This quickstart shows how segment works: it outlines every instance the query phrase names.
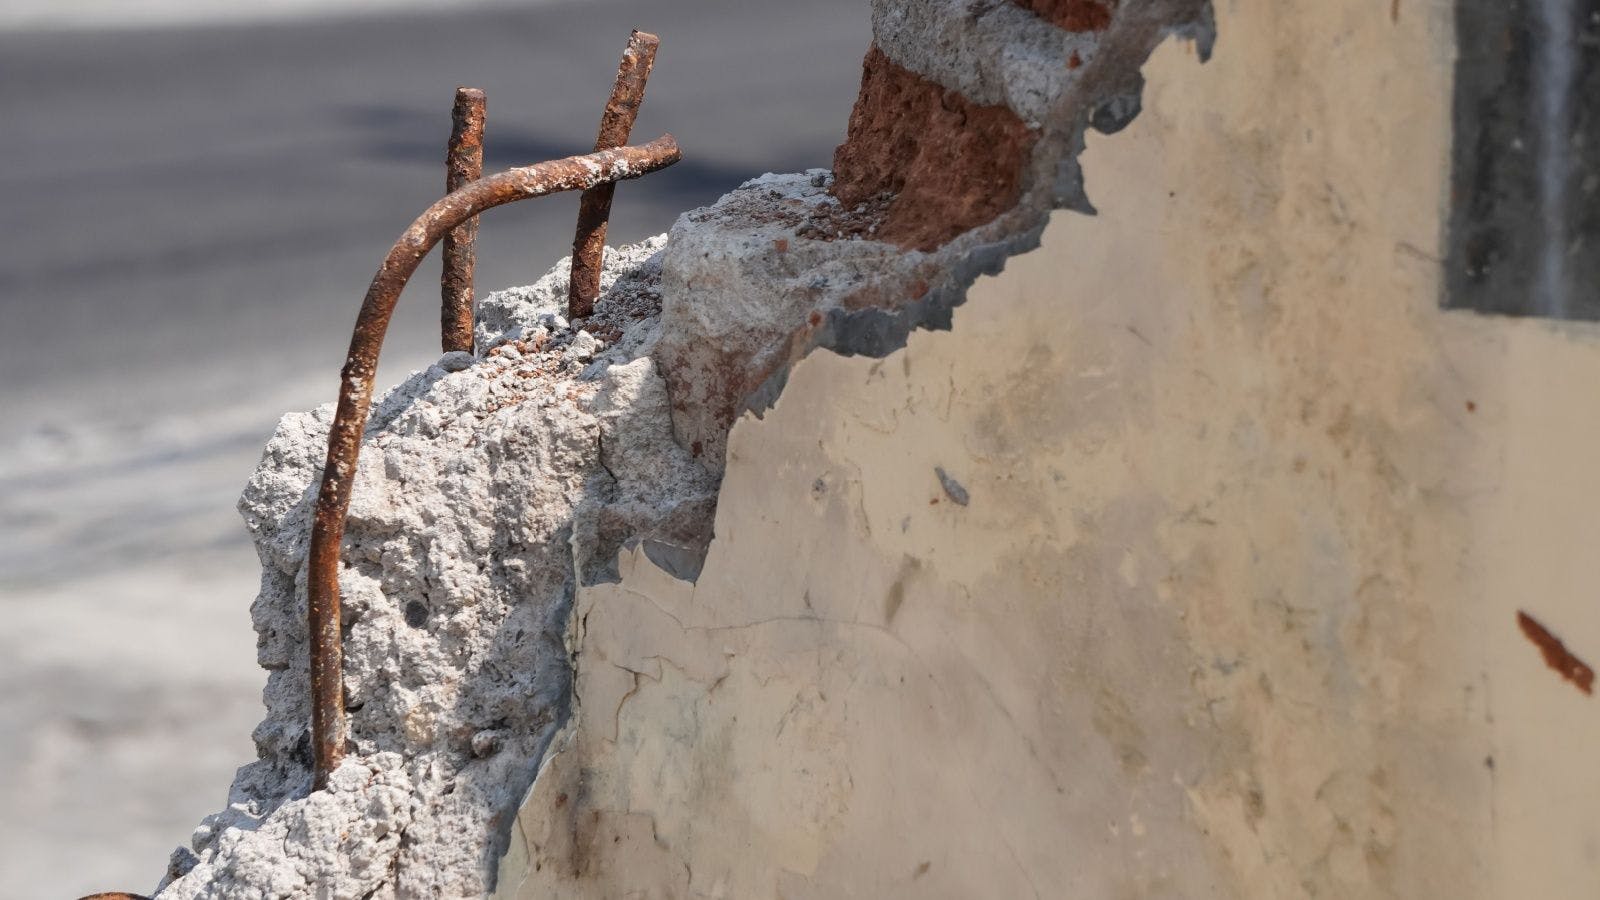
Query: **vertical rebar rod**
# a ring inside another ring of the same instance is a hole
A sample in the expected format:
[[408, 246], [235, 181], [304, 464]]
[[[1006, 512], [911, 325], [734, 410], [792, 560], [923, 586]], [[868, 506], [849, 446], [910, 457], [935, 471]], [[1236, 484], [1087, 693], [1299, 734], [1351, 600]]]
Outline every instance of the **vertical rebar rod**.
[[668, 134], [642, 146], [630, 146], [513, 169], [471, 182], [434, 203], [396, 241], [370, 284], [360, 309], [341, 377], [338, 401], [328, 435], [328, 452], [316, 500], [309, 550], [307, 601], [314, 789], [323, 789], [346, 753], [347, 726], [343, 693], [341, 600], [339, 582], [342, 541], [383, 338], [401, 292], [427, 252], [449, 232], [489, 208], [560, 191], [583, 190], [615, 180], [639, 177], [679, 161], [677, 142]]
[[[582, 192], [571, 265], [568, 310], [569, 319], [583, 318], [592, 314], [600, 288], [604, 245], [615, 184], [607, 183]], [[626, 144], [640, 107], [659, 43], [659, 37], [634, 29], [622, 56], [613, 90], [602, 116], [595, 148], [596, 153]]]
[[[474, 216], [445, 235], [442, 248], [443, 266], [441, 281], [441, 344], [444, 352], [461, 351], [472, 352], [474, 343], [474, 293], [475, 240], [479, 221]], [[446, 154], [446, 195], [482, 177], [486, 97], [480, 88], [457, 87], [452, 114], [453, 127]]]

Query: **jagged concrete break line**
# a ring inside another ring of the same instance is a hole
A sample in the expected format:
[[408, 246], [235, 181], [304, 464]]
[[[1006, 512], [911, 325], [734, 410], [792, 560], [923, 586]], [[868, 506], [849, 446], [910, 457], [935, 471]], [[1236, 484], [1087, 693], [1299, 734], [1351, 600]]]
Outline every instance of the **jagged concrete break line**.
[[571, 190], [587, 190], [598, 185], [637, 177], [671, 165], [682, 157], [674, 138], [668, 133], [642, 146], [631, 146], [517, 168], [473, 182], [435, 202], [398, 238], [370, 285], [360, 311], [341, 378], [339, 397], [329, 436], [327, 459], [319, 488], [311, 537], [308, 585], [308, 612], [314, 767], [313, 790], [321, 790], [345, 754], [346, 728], [344, 717], [339, 578], [340, 552], [362, 436], [365, 429], [381, 345], [400, 293], [426, 254], [451, 230], [489, 209], [520, 200]]

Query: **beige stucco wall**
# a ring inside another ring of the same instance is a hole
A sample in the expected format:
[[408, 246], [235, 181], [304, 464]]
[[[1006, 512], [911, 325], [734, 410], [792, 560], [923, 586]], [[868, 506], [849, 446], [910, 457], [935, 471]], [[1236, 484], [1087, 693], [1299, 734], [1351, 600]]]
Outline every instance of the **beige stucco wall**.
[[[623, 583], [580, 592], [576, 630], [579, 712], [527, 802], [502, 873], [504, 897], [1593, 897], [1600, 889], [1600, 706], [1549, 670], [1515, 625], [1525, 608], [1593, 663], [1600, 654], [1600, 556], [1592, 545], [1600, 499], [1600, 328], [1442, 312], [1438, 307], [1452, 59], [1450, 3], [1350, 1], [1221, 0], [1217, 56], [1203, 67], [1183, 44], [1166, 44], [1148, 66], [1144, 115], [1116, 137], [1091, 136], [1083, 162], [1099, 217], [1057, 214], [1038, 248], [974, 287], [951, 332], [913, 334], [907, 348], [881, 360], [816, 354], [797, 365], [776, 410], [735, 427], [712, 553], [697, 586], [673, 581], [639, 556], [623, 559]], [[939, 466], [968, 492], [962, 507], [940, 486]]]

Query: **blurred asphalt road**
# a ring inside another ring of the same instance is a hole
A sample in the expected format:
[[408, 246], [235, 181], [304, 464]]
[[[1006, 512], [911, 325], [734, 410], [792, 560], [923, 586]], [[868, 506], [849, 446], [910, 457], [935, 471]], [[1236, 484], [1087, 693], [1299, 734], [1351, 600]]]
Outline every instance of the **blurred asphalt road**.
[[[738, 0], [564, 3], [527, 9], [152, 33], [0, 35], [0, 234], [0, 383], [9, 397], [43, 400], [67, 387], [95, 412], [143, 408], [153, 387], [177, 401], [199, 400], [310, 370], [332, 384], [362, 292], [393, 238], [442, 191], [442, 154], [454, 86], [467, 83], [487, 89], [487, 170], [588, 151], [630, 26], [656, 30], [664, 41], [635, 134], [644, 140], [670, 129], [680, 138], [686, 161], [666, 172], [620, 187], [612, 234], [627, 241], [666, 229], [679, 211], [709, 202], [750, 175], [827, 165], [845, 124], [868, 34], [861, 0], [791, 3]], [[529, 281], [567, 251], [576, 200], [565, 196], [490, 212], [484, 218], [478, 284], [500, 286]], [[409, 367], [426, 362], [436, 343], [437, 262], [404, 297], [386, 356]]]
[[[148, 890], [201, 815], [221, 808], [233, 768], [249, 760], [263, 674], [255, 668], [248, 612], [258, 568], [232, 506], [279, 414], [331, 400], [360, 297], [391, 241], [441, 192], [451, 96], [459, 83], [488, 91], [487, 170], [588, 151], [630, 27], [656, 31], [663, 42], [635, 139], [673, 131], [686, 153], [678, 167], [620, 186], [610, 236], [619, 243], [666, 230], [679, 212], [708, 203], [749, 176], [827, 166], [846, 123], [870, 29], [863, 0], [594, 0], [456, 12], [162, 30], [0, 33], [0, 416], [0, 684], [0, 896], [54, 898], [102, 890]], [[570, 250], [575, 194], [514, 205], [484, 215], [479, 241], [478, 290], [529, 282]], [[437, 356], [437, 253], [403, 297], [387, 343], [380, 387]]]

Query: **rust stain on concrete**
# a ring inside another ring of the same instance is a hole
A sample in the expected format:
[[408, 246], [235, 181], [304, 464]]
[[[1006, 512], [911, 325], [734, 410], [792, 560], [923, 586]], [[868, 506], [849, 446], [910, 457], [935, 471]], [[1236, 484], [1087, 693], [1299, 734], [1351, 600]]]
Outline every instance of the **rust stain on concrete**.
[[1593, 669], [1573, 654], [1564, 646], [1563, 642], [1540, 623], [1525, 612], [1519, 610], [1517, 617], [1519, 627], [1529, 640], [1539, 648], [1547, 665], [1576, 686], [1587, 695], [1592, 695], [1595, 674]]

